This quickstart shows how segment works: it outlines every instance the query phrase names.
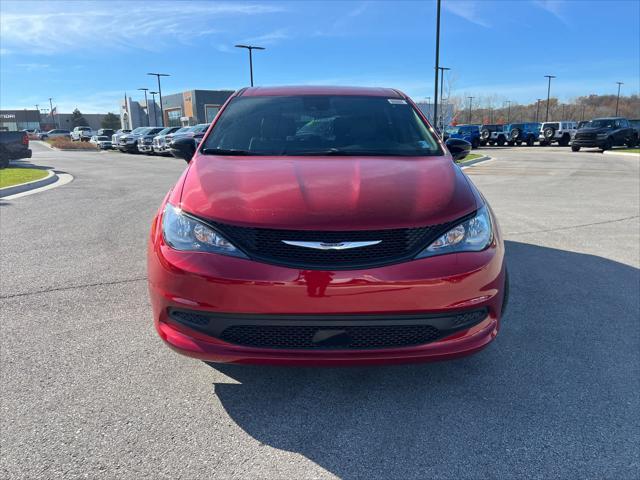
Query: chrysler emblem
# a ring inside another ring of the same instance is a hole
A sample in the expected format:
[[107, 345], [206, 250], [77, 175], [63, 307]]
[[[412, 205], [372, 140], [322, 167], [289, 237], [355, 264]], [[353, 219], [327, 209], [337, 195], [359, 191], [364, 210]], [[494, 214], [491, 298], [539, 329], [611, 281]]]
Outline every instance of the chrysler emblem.
[[382, 242], [382, 240], [370, 241], [340, 242], [312, 242], [296, 241], [282, 240], [282, 242], [288, 245], [321, 250], [344, 250], [363, 247], [376, 245]]

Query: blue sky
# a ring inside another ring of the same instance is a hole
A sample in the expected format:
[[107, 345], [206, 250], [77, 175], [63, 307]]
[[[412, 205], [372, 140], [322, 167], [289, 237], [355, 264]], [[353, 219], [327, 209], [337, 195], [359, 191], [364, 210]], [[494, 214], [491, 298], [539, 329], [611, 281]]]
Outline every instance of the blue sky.
[[[46, 104], [50, 96], [64, 113], [78, 106], [84, 113], [116, 111], [125, 91], [136, 99], [142, 95], [136, 88], [156, 86], [146, 72], [159, 71], [173, 75], [163, 80], [163, 94], [192, 89], [235, 89], [249, 84], [247, 52], [232, 48], [235, 43], [252, 42], [268, 49], [253, 56], [256, 85], [309, 84], [376, 85], [400, 88], [418, 101], [433, 94], [435, 1], [336, 1], [240, 2], [226, 1], [120, 2], [114, 1], [14, 2], [3, 0], [0, 4], [0, 105], [1, 109], [26, 108]], [[564, 101], [580, 95], [616, 93], [616, 81], [624, 81], [623, 94], [640, 93], [640, 0], [605, 1], [591, 0], [443, 0], [441, 47], [441, 65], [451, 67], [451, 95], [484, 97], [495, 96], [494, 102], [508, 99], [521, 104], [546, 96], [546, 74], [555, 74], [551, 93]]]

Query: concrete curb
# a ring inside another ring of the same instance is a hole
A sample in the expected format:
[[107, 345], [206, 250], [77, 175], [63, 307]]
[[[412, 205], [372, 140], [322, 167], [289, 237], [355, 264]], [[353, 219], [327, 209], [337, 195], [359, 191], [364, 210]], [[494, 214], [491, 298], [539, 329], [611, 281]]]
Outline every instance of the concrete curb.
[[611, 150], [607, 150], [603, 152], [604, 154], [613, 155], [636, 156], [634, 157], [636, 157], [640, 156], [640, 153], [634, 152], [628, 152]]
[[467, 161], [462, 162], [457, 165], [461, 168], [468, 167], [491, 160], [493, 160], [493, 158], [487, 155], [486, 155], [481, 156], [481, 157]]
[[50, 185], [58, 181], [58, 175], [52, 170], [48, 170], [48, 174], [45, 178], [37, 180], [3, 188], [0, 188], [0, 198], [2, 198], [14, 195], [28, 191]]

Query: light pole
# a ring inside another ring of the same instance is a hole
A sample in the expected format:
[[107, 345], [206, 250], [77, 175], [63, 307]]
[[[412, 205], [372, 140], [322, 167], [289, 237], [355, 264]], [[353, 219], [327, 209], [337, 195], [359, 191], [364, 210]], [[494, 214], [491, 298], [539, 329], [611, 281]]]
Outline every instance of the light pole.
[[[450, 68], [444, 67], [438, 67], [441, 73], [440, 76], [440, 96], [441, 96], [440, 100], [441, 108], [440, 107], [441, 113], [440, 113], [442, 132], [444, 129], [444, 99], [443, 88], [444, 76], [444, 72], [450, 70]], [[435, 117], [435, 121], [437, 122], [437, 117]]]
[[434, 96], [433, 119], [432, 119], [434, 127], [437, 129], [438, 100], [438, 87], [439, 63], [439, 52], [440, 30], [441, 4], [441, 0], [437, 0], [436, 30], [436, 40], [435, 63], [435, 67]]
[[620, 89], [623, 82], [619, 82], [615, 82], [618, 84], [618, 92], [617, 96], [616, 107], [615, 116], [618, 116], [618, 112], [620, 93]]
[[163, 128], [165, 126], [164, 121], [164, 114], [162, 98], [161, 90], [160, 77], [166, 77], [170, 76], [169, 74], [159, 73], [147, 73], [147, 75], [157, 76], [158, 90], [158, 92], [160, 104], [161, 116], [161, 122]]
[[157, 126], [157, 117], [156, 108], [155, 95], [159, 92], [152, 91], [148, 92], [152, 95], [152, 99], [154, 118], [154, 126]]
[[535, 122], [538, 123], [539, 119], [539, 111], [540, 103], [542, 99], [537, 99], [536, 113]]
[[137, 90], [144, 91], [145, 99], [145, 108], [147, 119], [147, 126], [151, 126], [150, 123], [149, 109], [147, 95], [148, 88], [137, 88], [139, 89]]
[[545, 75], [545, 78], [548, 78], [548, 92], [546, 108], [546, 113], [545, 122], [548, 122], [549, 118], [549, 109], [550, 93], [550, 89], [551, 79], [556, 77], [552, 75]]
[[248, 45], [239, 44], [234, 46], [238, 48], [243, 48], [247, 49], [249, 53], [250, 73], [250, 84], [253, 88], [254, 85], [253, 78], [252, 55], [252, 51], [255, 50], [265, 50], [265, 48], [263, 47]]
[[50, 104], [50, 112], [52, 121], [55, 128], [59, 128], [53, 114], [52, 98], [50, 96], [49, 100]]
[[472, 112], [472, 99], [473, 101], [474, 97], [470, 96], [466, 98], [470, 99], [469, 100], [469, 109], [468, 120], [468, 124], [472, 123], [471, 122]]
[[507, 102], [508, 109], [507, 120], [507, 124], [511, 123], [510, 122], [510, 107], [512, 102], [510, 101], [505, 101], [506, 104]]

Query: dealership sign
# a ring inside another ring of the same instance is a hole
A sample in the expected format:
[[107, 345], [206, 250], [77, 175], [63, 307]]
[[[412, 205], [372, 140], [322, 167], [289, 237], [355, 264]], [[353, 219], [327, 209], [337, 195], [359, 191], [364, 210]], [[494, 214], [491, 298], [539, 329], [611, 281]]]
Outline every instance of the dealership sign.
[[14, 119], [16, 118], [15, 114], [11, 113], [8, 113], [4, 114], [0, 114], [0, 118], [5, 119]]

